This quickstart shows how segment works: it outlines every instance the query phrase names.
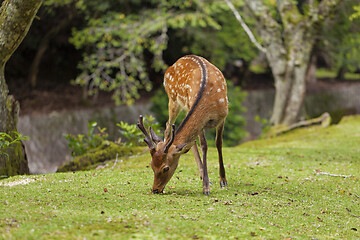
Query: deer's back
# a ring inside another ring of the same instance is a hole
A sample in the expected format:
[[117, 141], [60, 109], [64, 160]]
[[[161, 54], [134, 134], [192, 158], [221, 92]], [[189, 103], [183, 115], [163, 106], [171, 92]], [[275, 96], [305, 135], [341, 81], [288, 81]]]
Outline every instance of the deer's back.
[[214, 126], [218, 120], [219, 121], [226, 117], [228, 110], [227, 87], [225, 79], [219, 69], [205, 59], [204, 58], [192, 55], [188, 55], [181, 58], [171, 66], [168, 69], [165, 74], [164, 81], [164, 86], [169, 98], [168, 100], [181, 105], [188, 113], [192, 108], [195, 115], [195, 111], [204, 112], [203, 117], [214, 118]]

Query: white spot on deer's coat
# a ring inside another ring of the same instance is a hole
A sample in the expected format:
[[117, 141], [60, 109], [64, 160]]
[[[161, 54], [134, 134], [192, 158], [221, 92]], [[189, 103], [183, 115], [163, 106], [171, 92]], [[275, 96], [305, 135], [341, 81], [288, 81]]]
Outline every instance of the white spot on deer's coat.
[[172, 89], [172, 93], [174, 93], [174, 89]]
[[220, 92], [222, 90], [219, 88], [218, 87], [217, 92]]
[[224, 98], [220, 98], [219, 101], [219, 103], [223, 103], [225, 101]]

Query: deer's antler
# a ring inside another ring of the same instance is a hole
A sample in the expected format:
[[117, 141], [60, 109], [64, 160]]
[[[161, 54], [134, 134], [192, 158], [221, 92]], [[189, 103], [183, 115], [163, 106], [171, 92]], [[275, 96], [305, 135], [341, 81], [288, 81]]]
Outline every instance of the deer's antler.
[[145, 136], [144, 142], [145, 141], [150, 149], [154, 149], [155, 147], [155, 146], [151, 138], [150, 138], [149, 134], [146, 130], [143, 123], [143, 117], [141, 114], [139, 118], [139, 123], [137, 123], [138, 128], [142, 131]]

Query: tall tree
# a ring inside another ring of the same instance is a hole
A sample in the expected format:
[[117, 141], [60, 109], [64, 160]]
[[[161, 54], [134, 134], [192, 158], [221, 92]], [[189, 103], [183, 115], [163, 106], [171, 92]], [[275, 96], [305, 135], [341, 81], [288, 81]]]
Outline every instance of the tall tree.
[[[8, 88], [6, 83], [4, 74], [5, 64], [20, 44], [27, 33], [38, 9], [43, 1], [41, 0], [3, 0], [0, 12], [0, 132], [4, 132], [14, 137], [14, 132], [18, 131], [16, 127], [18, 118], [19, 108], [20, 110], [19, 104], [12, 96], [8, 94]], [[8, 156], [0, 155], [0, 175], [11, 175], [28, 173], [28, 168], [25, 154], [23, 149], [21, 143], [17, 143], [8, 150], [7, 155]]]
[[324, 0], [320, 1], [312, 0], [305, 1], [283, 0], [270, 0], [266, 1], [260, 0], [244, 0], [247, 7], [256, 21], [258, 33], [262, 40], [262, 47], [259, 49], [265, 52], [269, 64], [275, 81], [275, 86], [276, 92], [272, 116], [270, 121], [274, 125], [286, 124], [287, 125], [297, 122], [300, 118], [302, 105], [305, 97], [306, 85], [305, 76], [309, 64], [311, 51], [315, 42], [316, 37], [324, 21], [342, 0]]
[[[150, 78], [149, 72], [161, 73], [166, 68], [166, 61], [170, 56], [190, 53], [202, 55], [218, 66], [223, 67], [227, 61], [232, 61], [240, 55], [246, 55], [245, 60], [249, 61], [254, 55], [254, 48], [249, 44], [247, 39], [241, 38], [241, 31], [237, 30], [233, 31], [234, 25], [230, 24], [223, 28], [229, 15], [229, 10], [222, 0], [213, 1], [193, 0], [176, 1], [160, 0], [149, 1], [145, 4], [136, 0], [128, 0], [114, 6], [110, 4], [115, 1], [103, 0], [95, 0], [104, 3], [109, 1], [108, 5], [103, 7], [105, 11], [97, 11], [95, 16], [91, 11], [86, 12], [88, 20], [85, 27], [73, 30], [73, 36], [70, 40], [76, 48], [80, 49], [84, 52], [83, 59], [79, 65], [81, 73], [75, 80], [75, 82], [89, 89], [89, 93], [96, 93], [97, 89], [114, 91], [113, 96], [117, 103], [131, 103], [140, 96], [138, 90], [143, 89], [150, 90], [153, 82]], [[86, 7], [94, 1], [84, 1], [81, 7]]]

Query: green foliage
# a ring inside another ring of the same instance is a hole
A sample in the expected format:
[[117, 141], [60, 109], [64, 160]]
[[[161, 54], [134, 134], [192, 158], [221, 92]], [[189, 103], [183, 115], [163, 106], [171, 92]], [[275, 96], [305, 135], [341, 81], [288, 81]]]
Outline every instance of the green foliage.
[[[223, 136], [223, 142], [224, 146], [233, 146], [238, 145], [241, 141], [247, 134], [244, 129], [245, 123], [245, 119], [242, 114], [247, 110], [242, 106], [242, 101], [243, 103], [246, 93], [242, 91], [240, 87], [234, 87], [231, 82], [227, 82], [228, 85], [229, 113], [226, 119], [224, 131]], [[168, 98], [166, 94], [163, 89], [159, 89], [151, 99], [151, 106], [150, 110], [154, 113], [156, 117], [163, 127], [165, 125], [168, 119]], [[213, 139], [215, 139], [216, 133], [215, 129], [206, 131], [206, 135], [208, 136], [208, 140], [209, 144], [213, 144]], [[184, 118], [186, 116], [185, 112], [181, 112], [178, 117], [175, 123], [178, 126]]]
[[[143, 142], [144, 137], [143, 133], [141, 131], [137, 126], [136, 124], [129, 124], [125, 122], [121, 121], [120, 123], [117, 123], [117, 125], [120, 129], [120, 134], [125, 138], [124, 145], [127, 146], [131, 147], [136, 146], [140, 146], [145, 145], [144, 140]], [[146, 115], [144, 119], [144, 125], [147, 130], [150, 126], [151, 126], [157, 135], [160, 135], [160, 125], [153, 116], [149, 115]]]
[[357, 18], [360, 18], [360, 5], [355, 5], [357, 6], [353, 6], [353, 8], [355, 11], [352, 15], [351, 14], [349, 18], [351, 21]]
[[[254, 45], [250, 42], [249, 38], [236, 20], [232, 12], [227, 11], [227, 6], [219, 6], [223, 11], [218, 11], [215, 19], [221, 27], [221, 29], [213, 28], [207, 28], [201, 32], [196, 28], [187, 27], [182, 31], [178, 31], [178, 35], [184, 36], [187, 40], [188, 44], [184, 46], [183, 51], [202, 56], [206, 58], [220, 69], [224, 69], [227, 62], [228, 64], [240, 58], [244, 59], [245, 61], [249, 62], [257, 55], [257, 50]], [[249, 24], [253, 24], [250, 18], [249, 20]]]
[[9, 156], [7, 152], [8, 149], [12, 148], [14, 144], [20, 143], [20, 141], [27, 140], [29, 140], [29, 137], [25, 136], [24, 137], [21, 133], [14, 131], [13, 130], [12, 134], [13, 135], [2, 132], [0, 132], [0, 155], [5, 155], [7, 159]]
[[79, 134], [75, 136], [71, 134], [64, 134], [64, 136], [68, 141], [68, 146], [71, 151], [72, 156], [74, 157], [82, 155], [86, 153], [90, 150], [95, 148], [99, 146], [103, 141], [107, 139], [108, 135], [105, 131], [106, 131], [106, 128], [94, 128], [97, 126], [97, 122], [88, 122], [88, 130], [87, 135]]
[[326, 62], [337, 72], [341, 71], [345, 72], [349, 71], [354, 72], [360, 69], [360, 18], [352, 17], [352, 21], [349, 20], [352, 10], [351, 10], [354, 4], [352, 1], [345, 1], [337, 10], [334, 18], [329, 21], [324, 27], [322, 37], [322, 45], [320, 46], [323, 50], [323, 52], [326, 56]]
[[[79, 65], [81, 72], [74, 82], [88, 88], [90, 94], [96, 93], [98, 89], [112, 91], [114, 99], [118, 105], [124, 103], [130, 104], [139, 97], [138, 89], [150, 90], [152, 86], [148, 74], [148, 69], [152, 68], [155, 72], [162, 72], [167, 66], [163, 59], [163, 53], [168, 47], [169, 30], [176, 33], [175, 36], [183, 37], [184, 33], [189, 39], [189, 48], [183, 49], [183, 52], [192, 52], [206, 57], [223, 67], [226, 60], [230, 61], [241, 56], [248, 60], [254, 56], [254, 52], [246, 37], [240, 37], [244, 34], [236, 24], [228, 24], [229, 10], [224, 2], [220, 1], [205, 2], [200, 0], [173, 1], [159, 0], [154, 0], [149, 3], [141, 5], [139, 1], [130, 0], [126, 3], [121, 3], [116, 6], [109, 0], [101, 1], [101, 8], [97, 10], [83, 10], [89, 8], [92, 1], [81, 1], [75, 5], [84, 12], [88, 20], [86, 26], [80, 29], [73, 29], [73, 35], [70, 41], [76, 48], [84, 51], [83, 61]], [[239, 6], [241, 1], [235, 1]], [[94, 11], [98, 14], [94, 18]], [[223, 27], [224, 31], [219, 33]], [[211, 43], [207, 44], [211, 39]]]

